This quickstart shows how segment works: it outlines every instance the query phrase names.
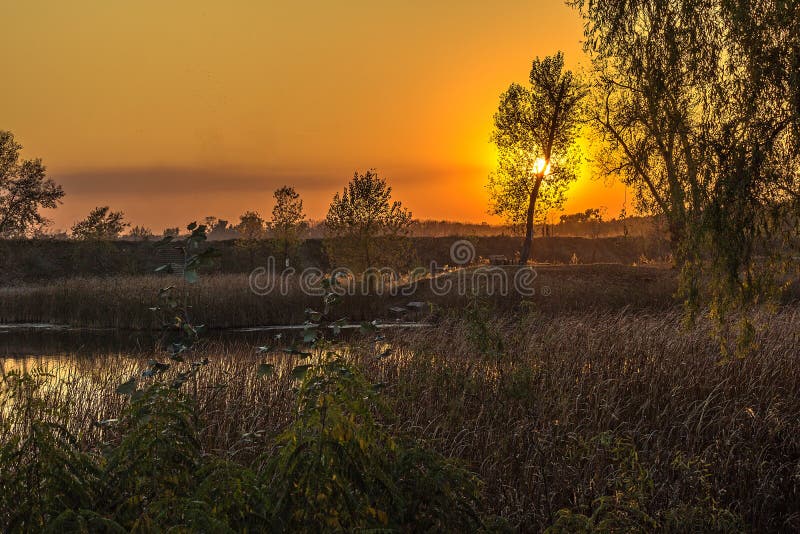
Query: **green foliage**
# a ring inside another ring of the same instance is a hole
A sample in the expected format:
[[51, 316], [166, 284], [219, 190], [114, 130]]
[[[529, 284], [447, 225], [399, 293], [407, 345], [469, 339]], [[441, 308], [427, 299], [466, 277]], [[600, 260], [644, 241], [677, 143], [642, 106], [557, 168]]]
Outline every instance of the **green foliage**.
[[40, 159], [28, 160], [20, 160], [20, 152], [23, 147], [16, 142], [13, 133], [6, 131], [0, 131], [0, 237], [23, 237], [33, 234], [50, 222], [38, 212], [42, 208], [56, 209], [64, 195], [63, 189], [50, 179], [46, 178], [46, 170]]
[[602, 433], [585, 444], [586, 451], [595, 454], [610, 454], [614, 471], [609, 484], [612, 493], [596, 498], [589, 515], [568, 509], [558, 510], [554, 524], [545, 531], [549, 534], [568, 533], [595, 533], [648, 532], [655, 531], [675, 533], [703, 532], [731, 533], [744, 531], [741, 519], [731, 512], [720, 507], [711, 496], [708, 477], [702, 466], [695, 462], [686, 462], [677, 457], [673, 465], [683, 469], [688, 483], [695, 477], [699, 482], [698, 491], [688, 502], [680, 501], [674, 506], [663, 510], [653, 509], [652, 503], [655, 485], [650, 473], [640, 460], [634, 445], [629, 441], [609, 433]]
[[345, 267], [357, 274], [371, 268], [395, 268], [408, 266], [411, 252], [409, 236], [413, 220], [410, 212], [398, 201], [391, 201], [391, 187], [372, 169], [363, 174], [356, 173], [341, 195], [336, 193], [329, 208], [325, 223], [325, 249], [334, 265]]
[[123, 212], [112, 212], [108, 206], [94, 208], [85, 219], [76, 223], [71, 229], [72, 237], [81, 240], [110, 240], [117, 239], [124, 229], [131, 225], [124, 221], [124, 216]]
[[41, 420], [53, 416], [41, 390], [45, 376], [9, 373], [2, 383], [2, 408], [17, 415], [3, 419], [3, 445], [0, 449], [0, 519], [7, 530], [67, 530], [79, 532], [160, 532], [165, 530], [231, 532], [262, 530], [269, 524], [276, 531], [338, 531], [362, 528], [433, 531], [455, 527], [474, 530], [481, 526], [478, 510], [480, 487], [475, 476], [447, 459], [408, 440], [396, 440], [377, 417], [390, 417], [374, 388], [357, 371], [332, 354], [322, 362], [306, 366], [297, 391], [297, 418], [277, 440], [277, 453], [264, 457], [265, 470], [239, 463], [202, 452], [195, 423], [198, 413], [189, 395], [160, 379], [138, 390], [133, 380], [117, 390], [131, 400], [118, 419], [102, 422], [105, 435], [103, 447], [89, 452], [80, 451], [75, 437], [59, 425]]
[[48, 376], [38, 372], [27, 374], [13, 372], [2, 376], [0, 383], [0, 433], [3, 439], [0, 445], [0, 524], [4, 531], [39, 531], [66, 511], [81, 515], [83, 509], [93, 510], [103, 493], [105, 485], [100, 469], [89, 455], [80, 450], [76, 440], [59, 421], [63, 420], [65, 407], [54, 408], [43, 400], [43, 392]]
[[337, 358], [311, 368], [304, 367], [305, 377], [300, 387], [297, 420], [278, 441], [281, 450], [268, 466], [267, 477], [276, 495], [274, 517], [276, 527], [293, 530], [301, 529], [310, 530], [316, 525], [323, 525], [331, 529], [374, 528], [388, 523], [387, 509], [381, 507], [385, 494], [391, 495], [395, 490], [383, 467], [384, 452], [395, 448], [394, 442], [380, 430], [372, 418], [368, 385]]
[[274, 192], [275, 205], [272, 211], [272, 218], [267, 225], [268, 231], [281, 253], [284, 266], [295, 252], [301, 240], [308, 231], [308, 227], [303, 208], [303, 201], [293, 187], [283, 186]]
[[[177, 362], [184, 362], [184, 352], [188, 351], [199, 339], [204, 326], [192, 323], [186, 284], [196, 284], [200, 269], [212, 267], [221, 254], [213, 247], [201, 248], [207, 239], [205, 226], [193, 222], [186, 227], [190, 234], [182, 240], [177, 240], [172, 236], [166, 236], [156, 244], [156, 248], [170, 246], [180, 249], [183, 256], [183, 280], [182, 295], [174, 285], [163, 288], [158, 292], [158, 303], [150, 309], [158, 316], [162, 330], [161, 344], [168, 350], [171, 359]], [[172, 265], [161, 265], [155, 272], [169, 272]], [[196, 365], [182, 377], [184, 381], [196, 370]]]
[[493, 314], [491, 308], [484, 302], [476, 296], [473, 296], [465, 309], [464, 318], [467, 329], [469, 341], [479, 353], [497, 360], [502, 360], [506, 352], [504, 341], [499, 329], [493, 327], [490, 321]]
[[576, 142], [576, 135], [583, 111], [582, 102], [587, 92], [581, 81], [569, 70], [564, 71], [564, 55], [560, 52], [554, 56], [534, 60], [530, 73], [530, 88], [513, 83], [501, 96], [498, 110], [495, 114], [492, 138], [498, 149], [498, 169], [490, 175], [488, 185], [492, 213], [505, 217], [511, 224], [525, 228], [526, 238], [521, 254], [521, 262], [526, 262], [529, 256], [534, 222], [538, 215], [563, 206], [567, 188], [577, 177], [579, 158]]
[[473, 530], [481, 524], [475, 508], [479, 495], [478, 484], [474, 476], [432, 452], [413, 445], [406, 447], [391, 436], [375, 417], [385, 411], [375, 387], [333, 353], [329, 353], [322, 363], [305, 368], [305, 376], [299, 389], [296, 420], [278, 440], [280, 451], [270, 462], [266, 471], [267, 483], [274, 495], [273, 528], [294, 531], [379, 529], [429, 531], [458, 528]]
[[[277, 451], [266, 454], [251, 466], [203, 450], [198, 432], [197, 381], [192, 396], [183, 387], [209, 360], [187, 364], [183, 356], [199, 339], [199, 329], [188, 321], [188, 312], [172, 296], [172, 287], [159, 292], [160, 305], [154, 309], [174, 316], [178, 339], [167, 346], [174, 364], [150, 359], [140, 378], [132, 377], [115, 388], [128, 402], [119, 417], [94, 423], [104, 434], [102, 446], [86, 453], [77, 447], [78, 440], [63, 426], [55, 422], [70, 419], [68, 405], [55, 408], [45, 400], [46, 375], [9, 373], [0, 385], [0, 413], [11, 415], [0, 420], [0, 518], [3, 529], [91, 532], [239, 532], [271, 530], [327, 532], [358, 529], [439, 531], [456, 527], [474, 531], [482, 524], [478, 514], [479, 484], [476, 476], [408, 439], [401, 446], [381, 420], [391, 418], [379, 397], [379, 390], [336, 353], [325, 349], [330, 345], [310, 322], [302, 340], [317, 354], [314, 361], [294, 366], [288, 376], [296, 383], [296, 418], [274, 442]], [[307, 311], [309, 318], [325, 324], [335, 295], [329, 291], [323, 299], [324, 312]], [[204, 237], [204, 228], [190, 224], [185, 249], [198, 248]], [[275, 364], [261, 363], [255, 373], [262, 380], [275, 376]], [[292, 346], [284, 352], [303, 359], [315, 354]], [[205, 258], [201, 252], [186, 257], [186, 266]]]
[[235, 228], [240, 237], [236, 242], [236, 246], [245, 250], [249, 253], [250, 259], [250, 268], [255, 268], [255, 254], [258, 249], [263, 247], [266, 223], [259, 213], [252, 211], [248, 211], [240, 216], [240, 222]]
[[795, 2], [669, 0], [597, 1], [572, 0], [586, 18], [586, 49], [592, 53], [597, 76], [592, 118], [599, 137], [601, 172], [618, 177], [636, 191], [641, 211], [659, 214], [667, 220], [673, 244], [673, 255], [683, 277], [680, 293], [692, 318], [702, 308], [710, 306], [725, 341], [737, 341], [741, 348], [750, 349], [752, 323], [746, 318], [750, 307], [775, 296], [797, 260], [800, 198], [800, 79], [797, 75], [800, 55], [800, 15]]

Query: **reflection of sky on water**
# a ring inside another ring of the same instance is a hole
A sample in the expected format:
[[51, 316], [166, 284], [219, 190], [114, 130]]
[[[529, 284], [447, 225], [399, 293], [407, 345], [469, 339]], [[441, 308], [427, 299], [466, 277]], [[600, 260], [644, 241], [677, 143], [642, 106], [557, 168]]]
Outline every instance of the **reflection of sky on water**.
[[[141, 364], [152, 358], [167, 359], [167, 354], [158, 349], [160, 333], [155, 331], [76, 330], [58, 329], [4, 329], [0, 326], [0, 371], [7, 372], [13, 369], [29, 371], [37, 367], [53, 368], [66, 366], [72, 369], [79, 367], [95, 367], [104, 357], [121, 355]], [[201, 352], [215, 352], [223, 342], [227, 350], [236, 349], [249, 350], [261, 346], [274, 344], [276, 331], [210, 331], [203, 334], [203, 345], [195, 347]], [[283, 343], [289, 344], [302, 338], [302, 330], [281, 333]]]

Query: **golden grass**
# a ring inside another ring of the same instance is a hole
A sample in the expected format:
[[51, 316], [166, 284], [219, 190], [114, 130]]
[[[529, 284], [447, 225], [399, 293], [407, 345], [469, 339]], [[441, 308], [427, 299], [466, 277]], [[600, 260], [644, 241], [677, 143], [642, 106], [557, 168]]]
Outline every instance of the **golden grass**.
[[[41, 322], [86, 327], [133, 329], [159, 328], [154, 315], [149, 309], [156, 302], [158, 290], [169, 285], [183, 286], [181, 278], [148, 275], [99, 278], [73, 278], [45, 284], [31, 284], [0, 288], [0, 323]], [[642, 310], [663, 310], [675, 306], [672, 296], [676, 289], [675, 273], [664, 267], [608, 265], [579, 265], [575, 266], [536, 266], [537, 275], [533, 285], [536, 295], [524, 299], [512, 290], [506, 295], [496, 292], [486, 298], [498, 309], [511, 310], [525, 300], [530, 305], [547, 313], [570, 313], [589, 310], [609, 310], [625, 307]], [[250, 292], [247, 275], [217, 274], [201, 277], [198, 283], [187, 287], [193, 322], [215, 328], [243, 327], [279, 324], [297, 324], [304, 321], [304, 308], [319, 308], [320, 297], [303, 294], [294, 280], [285, 296], [276, 291], [264, 297]], [[438, 295], [431, 291], [428, 280], [421, 280], [412, 295], [347, 296], [335, 312], [354, 321], [380, 319], [390, 320], [397, 317], [389, 308], [414, 300], [432, 302], [439, 309], [461, 309], [469, 300], [469, 291]], [[504, 267], [511, 280], [516, 267]], [[457, 275], [451, 273], [444, 276], [453, 278]]]
[[[367, 340], [339, 346], [373, 381], [386, 383], [385, 396], [396, 416], [384, 422], [398, 432], [419, 438], [445, 455], [460, 458], [481, 477], [490, 511], [505, 517], [515, 529], [537, 532], [552, 522], [559, 508], [589, 511], [595, 499], [612, 493], [623, 468], [609, 455], [592, 448], [592, 438], [606, 432], [631, 440], [654, 485], [652, 498], [643, 504], [649, 513], [687, 501], [707, 490], [717, 504], [741, 515], [753, 531], [797, 531], [800, 524], [800, 307], [786, 307], [773, 316], [763, 316], [755, 351], [746, 357], [722, 363], [708, 323], [684, 329], [677, 311], [564, 313], [550, 317], [537, 312], [511, 316], [446, 317], [431, 331], [386, 333], [393, 353], [381, 359], [374, 356], [385, 348]], [[270, 452], [274, 437], [293, 417], [293, 383], [285, 371], [297, 361], [283, 353], [260, 355], [250, 346], [228, 342], [207, 344], [201, 352], [212, 360], [201, 372], [196, 385], [203, 449], [208, 452], [245, 461]], [[104, 431], [91, 422], [115, 417], [125, 401], [113, 389], [143, 368], [150, 353], [131, 358], [123, 356], [63, 362], [47, 392], [49, 402], [69, 407], [64, 422], [78, 434], [85, 448], [100, 446]], [[277, 363], [279, 373], [258, 378], [256, 366], [267, 358]], [[187, 393], [195, 396], [195, 384], [187, 384]]]

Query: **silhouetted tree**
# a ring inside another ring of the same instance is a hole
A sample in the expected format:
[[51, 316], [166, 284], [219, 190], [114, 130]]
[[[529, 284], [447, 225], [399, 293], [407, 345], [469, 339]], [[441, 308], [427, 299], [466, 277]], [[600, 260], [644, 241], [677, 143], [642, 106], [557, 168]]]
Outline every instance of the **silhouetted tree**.
[[504, 216], [513, 224], [525, 224], [525, 237], [520, 254], [520, 263], [526, 263], [530, 256], [537, 202], [543, 203], [544, 212], [550, 209], [560, 209], [564, 202], [566, 189], [577, 176], [578, 153], [575, 139], [582, 112], [581, 102], [587, 93], [586, 88], [570, 70], [564, 70], [564, 55], [560, 53], [542, 59], [536, 58], [532, 63], [529, 88], [514, 83], [501, 96], [499, 108], [494, 118], [493, 142], [497, 145], [499, 153], [497, 170], [490, 176], [488, 185], [493, 213]]
[[46, 178], [45, 168], [40, 159], [28, 160], [20, 160], [21, 145], [17, 144], [12, 133], [7, 131], [0, 131], [0, 236], [23, 236], [40, 229], [50, 222], [38, 212], [42, 208], [56, 208], [64, 195], [62, 188], [50, 179]]
[[255, 254], [258, 248], [262, 246], [263, 240], [265, 236], [265, 221], [256, 211], [248, 211], [240, 216], [240, 222], [235, 228], [239, 235], [235, 245], [249, 252], [251, 270], [255, 266]]
[[146, 241], [152, 238], [153, 234], [152, 230], [143, 226], [139, 226], [137, 225], [132, 228], [128, 235], [132, 239], [140, 241]]
[[308, 226], [303, 209], [303, 202], [298, 193], [292, 187], [284, 186], [274, 192], [275, 205], [272, 211], [272, 218], [268, 225], [269, 233], [281, 252], [284, 265], [288, 262], [291, 254], [307, 231]]
[[400, 202], [391, 200], [391, 187], [372, 169], [363, 174], [355, 173], [353, 178], [341, 194], [336, 193], [330, 206], [326, 219], [326, 231], [325, 248], [334, 264], [347, 267], [356, 272], [361, 272], [370, 267], [398, 267], [408, 264], [410, 257], [410, 245], [409, 234], [413, 223], [411, 213], [402, 206]]
[[112, 212], [108, 206], [94, 208], [87, 217], [87, 218], [76, 223], [71, 230], [72, 236], [77, 239], [86, 240], [109, 240], [118, 238], [124, 228], [129, 226], [129, 223], [125, 222], [123, 212]]
[[206, 237], [210, 240], [216, 240], [233, 239], [239, 237], [235, 229], [229, 225], [229, 221], [224, 219], [220, 219], [214, 216], [208, 216], [204, 219], [207, 232]]
[[170, 228], [165, 228], [162, 234], [163, 237], [178, 237], [180, 233], [180, 229], [177, 227], [174, 227]]

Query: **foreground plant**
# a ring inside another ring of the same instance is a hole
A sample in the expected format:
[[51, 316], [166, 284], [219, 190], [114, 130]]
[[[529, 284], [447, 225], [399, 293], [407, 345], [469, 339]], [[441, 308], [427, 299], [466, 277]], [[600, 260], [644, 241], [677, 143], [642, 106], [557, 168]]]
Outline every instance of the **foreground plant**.
[[598, 480], [599, 485], [608, 484], [610, 493], [595, 499], [590, 510], [561, 509], [557, 512], [555, 522], [546, 530], [546, 534], [634, 532], [704, 532], [727, 533], [744, 532], [744, 527], [740, 517], [719, 505], [713, 497], [709, 488], [708, 476], [702, 464], [677, 457], [673, 463], [674, 468], [683, 471], [684, 479], [695, 484], [695, 494], [687, 501], [683, 500], [666, 509], [658, 509], [652, 505], [655, 489], [655, 484], [651, 474], [642, 463], [632, 442], [607, 431], [580, 445], [583, 450], [594, 457], [609, 456], [614, 470], [608, 481]]
[[280, 451], [268, 464], [266, 477], [275, 499], [272, 525], [274, 529], [293, 531], [381, 529], [427, 531], [439, 531], [443, 529], [465, 529], [472, 532], [482, 525], [477, 511], [480, 495], [478, 479], [471, 473], [433, 452], [411, 442], [393, 437], [375, 418], [375, 413], [386, 412], [376, 387], [372, 385], [334, 353], [329, 353], [324, 362], [313, 367], [307, 374], [299, 390], [296, 420], [278, 440]]

